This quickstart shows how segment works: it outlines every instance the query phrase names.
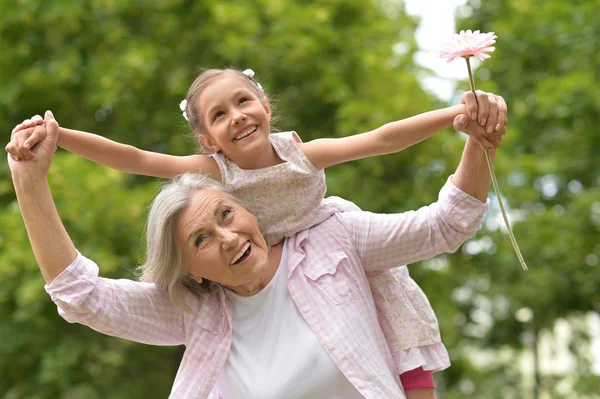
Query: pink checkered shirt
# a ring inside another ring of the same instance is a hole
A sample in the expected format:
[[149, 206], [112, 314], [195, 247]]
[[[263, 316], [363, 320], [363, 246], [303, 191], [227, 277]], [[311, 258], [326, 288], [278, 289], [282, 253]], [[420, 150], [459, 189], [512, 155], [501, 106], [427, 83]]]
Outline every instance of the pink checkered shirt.
[[[430, 258], [441, 253], [454, 251], [478, 230], [488, 206], [458, 189], [449, 182], [441, 190], [438, 202], [415, 211], [391, 215], [356, 212], [337, 213], [329, 219], [288, 239], [288, 287], [292, 298], [319, 341], [349, 381], [367, 398], [405, 398], [398, 375], [378, 321], [373, 298], [364, 272], [381, 270]], [[102, 333], [152, 345], [185, 345], [186, 349], [171, 392], [170, 398], [222, 398], [214, 387], [230, 350], [231, 340], [231, 318], [226, 297], [222, 288], [199, 299], [190, 295], [186, 300], [193, 312], [186, 312], [173, 305], [166, 292], [149, 283], [98, 278], [98, 265], [79, 254], [73, 263], [45, 288], [58, 307], [60, 315], [68, 321], [84, 324]]]

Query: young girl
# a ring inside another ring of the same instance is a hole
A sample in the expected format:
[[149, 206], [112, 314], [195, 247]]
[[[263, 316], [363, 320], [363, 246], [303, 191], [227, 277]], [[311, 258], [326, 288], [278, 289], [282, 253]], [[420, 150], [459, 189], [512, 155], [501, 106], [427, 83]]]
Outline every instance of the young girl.
[[[173, 156], [145, 151], [89, 133], [60, 128], [58, 146], [97, 162], [124, 172], [168, 178], [190, 171], [204, 171], [219, 181], [237, 197], [244, 200], [250, 211], [257, 215], [261, 229], [270, 244], [274, 244], [289, 236], [323, 221], [336, 212], [357, 209], [355, 205], [339, 198], [324, 198], [326, 190], [324, 168], [347, 161], [400, 151], [453, 124], [454, 118], [461, 118], [463, 129], [485, 148], [497, 147], [506, 121], [504, 99], [484, 92], [478, 94], [479, 106], [471, 93], [465, 94], [458, 105], [387, 124], [372, 131], [344, 138], [314, 140], [303, 144], [295, 132], [270, 133], [272, 109], [267, 96], [249, 70], [242, 72], [234, 69], [206, 70], [193, 83], [181, 105], [184, 115], [203, 146], [212, 155]], [[432, 372], [444, 369], [450, 365], [448, 355], [441, 339], [436, 317], [424, 293], [410, 277], [406, 266], [368, 276], [382, 328], [395, 362], [408, 398], [434, 397]], [[44, 138], [32, 135], [32, 126], [43, 121], [35, 117], [17, 126], [6, 150], [16, 159], [31, 158], [30, 148]]]

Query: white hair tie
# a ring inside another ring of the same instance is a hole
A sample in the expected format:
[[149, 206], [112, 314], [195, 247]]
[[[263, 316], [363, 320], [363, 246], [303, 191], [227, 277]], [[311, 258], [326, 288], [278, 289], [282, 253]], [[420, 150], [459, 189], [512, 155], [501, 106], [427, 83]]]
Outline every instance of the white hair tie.
[[189, 120], [187, 116], [186, 110], [187, 106], [187, 100], [185, 99], [181, 101], [179, 106], [181, 110], [182, 112], [183, 110], [183, 117], [187, 120], [185, 121], [189, 121]]
[[260, 83], [253, 79], [255, 75], [255, 72], [251, 69], [245, 69], [242, 73], [253, 81], [262, 92], [263, 90], [263, 89]]

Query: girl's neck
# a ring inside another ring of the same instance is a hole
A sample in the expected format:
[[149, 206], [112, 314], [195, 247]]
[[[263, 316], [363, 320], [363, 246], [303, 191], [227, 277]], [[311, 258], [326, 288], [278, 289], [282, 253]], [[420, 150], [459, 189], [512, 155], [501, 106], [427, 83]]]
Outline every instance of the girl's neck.
[[286, 162], [280, 158], [272, 144], [269, 142], [260, 153], [258, 156], [252, 156], [250, 155], [241, 160], [235, 160], [229, 159], [242, 169], [251, 170], [258, 169], [262, 169]]

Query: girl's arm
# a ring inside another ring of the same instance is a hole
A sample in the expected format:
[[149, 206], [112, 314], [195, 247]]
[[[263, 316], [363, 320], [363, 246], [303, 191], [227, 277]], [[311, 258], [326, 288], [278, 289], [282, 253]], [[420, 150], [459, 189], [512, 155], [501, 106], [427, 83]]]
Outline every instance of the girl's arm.
[[[199, 154], [188, 156], [175, 156], [141, 150], [135, 147], [119, 143], [101, 136], [86, 132], [63, 128], [59, 128], [58, 145], [63, 148], [95, 162], [123, 172], [144, 175], [166, 178], [171, 178], [185, 172], [202, 172], [210, 174], [215, 180], [220, 180], [220, 174], [217, 164], [211, 157]], [[15, 127], [12, 134], [11, 141], [5, 148], [14, 159], [33, 159], [31, 149], [45, 138], [46, 129], [35, 129], [36, 125], [42, 123], [41, 117], [36, 116]]]
[[64, 128], [59, 128], [58, 145], [62, 148], [95, 162], [123, 172], [165, 178], [172, 178], [182, 173], [189, 172], [202, 172], [210, 174], [214, 179], [220, 181], [220, 173], [216, 163], [210, 156], [197, 154], [188, 156], [175, 156], [142, 150], [132, 146], [119, 143], [95, 134]]
[[[316, 167], [321, 169], [341, 163], [353, 160], [398, 152], [427, 138], [439, 131], [452, 125], [454, 118], [461, 114], [477, 117], [477, 104], [473, 95], [464, 94], [463, 99], [464, 103], [446, 108], [428, 112], [402, 120], [389, 123], [369, 132], [342, 138], [317, 139], [307, 143], [300, 143], [299, 147]], [[473, 121], [465, 131], [473, 140], [486, 149], [490, 149], [499, 146], [485, 130], [497, 131], [502, 129], [506, 121], [506, 106], [502, 97], [491, 94], [480, 92], [478, 96], [480, 110], [485, 107], [486, 117], [479, 121], [480, 125]]]

